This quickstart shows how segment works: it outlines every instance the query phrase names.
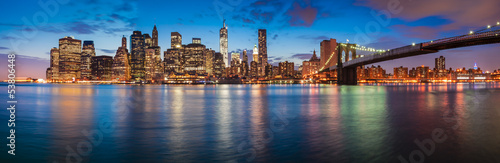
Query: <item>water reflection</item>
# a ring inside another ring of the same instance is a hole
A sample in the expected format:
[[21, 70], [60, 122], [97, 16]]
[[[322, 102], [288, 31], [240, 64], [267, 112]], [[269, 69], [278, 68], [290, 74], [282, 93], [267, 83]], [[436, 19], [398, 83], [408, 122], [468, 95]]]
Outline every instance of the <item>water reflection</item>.
[[[83, 161], [104, 162], [247, 162], [399, 162], [398, 155], [407, 158], [412, 151], [419, 149], [414, 140], [430, 139], [433, 130], [437, 128], [443, 129], [448, 137], [446, 141], [436, 145], [435, 153], [425, 159], [430, 162], [499, 162], [500, 114], [496, 100], [500, 98], [499, 84], [431, 84], [342, 86], [332, 85], [220, 85], [178, 86], [161, 85], [141, 86], [119, 85], [21, 85], [18, 89], [18, 98], [22, 99], [18, 113], [19, 127], [19, 155], [28, 155], [33, 157], [13, 160], [27, 162], [64, 162], [71, 150], [80, 155]], [[90, 139], [81, 131], [98, 132], [102, 133], [102, 142], [94, 146], [87, 156], [77, 152], [78, 145]], [[109, 122], [114, 127], [110, 133], [104, 133], [100, 128], [101, 122]], [[3, 127], [0, 133], [5, 135], [7, 130]], [[4, 112], [0, 112], [1, 117], [9, 116]], [[3, 154], [0, 159], [4, 160], [8, 157]]]

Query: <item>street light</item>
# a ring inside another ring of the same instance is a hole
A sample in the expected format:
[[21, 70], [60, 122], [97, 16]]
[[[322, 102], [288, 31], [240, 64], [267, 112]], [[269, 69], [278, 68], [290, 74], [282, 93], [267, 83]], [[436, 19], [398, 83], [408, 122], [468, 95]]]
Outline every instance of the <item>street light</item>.
[[471, 31], [470, 32], [469, 34], [473, 34], [475, 32]]
[[488, 29], [492, 27], [490, 26], [489, 24], [487, 27]]

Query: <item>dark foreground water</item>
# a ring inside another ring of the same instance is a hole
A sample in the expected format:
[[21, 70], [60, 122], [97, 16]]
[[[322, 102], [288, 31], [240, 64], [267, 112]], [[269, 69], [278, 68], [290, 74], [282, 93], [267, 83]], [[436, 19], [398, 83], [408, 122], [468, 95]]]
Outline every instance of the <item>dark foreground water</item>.
[[[7, 155], [8, 131], [7, 124], [9, 113], [5, 108], [0, 112], [1, 162], [202, 162], [404, 162], [500, 162], [500, 84], [469, 84], [357, 86], [315, 85], [231, 85], [167, 86], [161, 85], [141, 86], [119, 85], [80, 85], [18, 84], [16, 92], [18, 100], [16, 115], [16, 156]], [[7, 107], [7, 88], [3, 84], [0, 90], [3, 108]]]

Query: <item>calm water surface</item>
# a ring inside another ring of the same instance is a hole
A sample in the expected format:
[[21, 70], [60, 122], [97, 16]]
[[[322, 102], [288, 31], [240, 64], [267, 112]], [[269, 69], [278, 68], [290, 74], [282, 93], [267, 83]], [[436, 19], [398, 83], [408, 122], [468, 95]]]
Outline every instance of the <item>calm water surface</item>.
[[[142, 86], [120, 85], [80, 85], [18, 84], [16, 90], [18, 101], [16, 116], [16, 157], [7, 154], [8, 147], [2, 144], [0, 162], [63, 162], [70, 161], [97, 162], [246, 162], [391, 162], [410, 161], [410, 154], [417, 161], [422, 158], [424, 162], [500, 162], [500, 84], [441, 84], [340, 86], [330, 85], [222, 85], [176, 86], [154, 85]], [[8, 137], [7, 121], [9, 114], [5, 109], [0, 112], [0, 137]], [[7, 93], [6, 86], [2, 85], [0, 95], [6, 109]], [[437, 132], [444, 140], [440, 142], [433, 141], [433, 135]], [[414, 142], [424, 142], [423, 149]], [[2, 139], [3, 144], [7, 144], [8, 139]]]

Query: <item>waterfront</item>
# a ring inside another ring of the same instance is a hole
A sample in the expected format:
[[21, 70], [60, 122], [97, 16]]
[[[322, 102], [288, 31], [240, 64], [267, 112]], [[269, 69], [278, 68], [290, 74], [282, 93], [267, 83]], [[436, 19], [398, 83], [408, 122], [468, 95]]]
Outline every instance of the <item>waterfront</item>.
[[[399, 155], [408, 160], [411, 152], [421, 149], [413, 141], [432, 139], [433, 130], [442, 129], [448, 138], [441, 143], [435, 143], [435, 151], [425, 155], [425, 162], [500, 162], [500, 108], [497, 101], [500, 97], [500, 83], [477, 83], [459, 84], [443, 83], [439, 84], [411, 84], [348, 86], [324, 85], [115, 85], [37, 84], [20, 84], [16, 86], [17, 104], [16, 148], [18, 157], [14, 160], [4, 152], [0, 155], [0, 162], [22, 161], [27, 162], [65, 162], [68, 156], [82, 155], [81, 159], [86, 162], [207, 162], [211, 161], [262, 162], [400, 162]], [[78, 145], [93, 139], [102, 141], [78, 152]], [[0, 128], [0, 135], [8, 136], [8, 128], [3, 124]], [[1, 95], [6, 102], [7, 87], [0, 87]], [[3, 110], [0, 120], [6, 121], [9, 113]], [[96, 136], [90, 138], [84, 133], [101, 133]], [[111, 127], [103, 130], [103, 122]]]

